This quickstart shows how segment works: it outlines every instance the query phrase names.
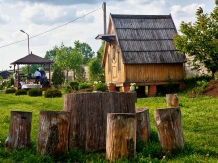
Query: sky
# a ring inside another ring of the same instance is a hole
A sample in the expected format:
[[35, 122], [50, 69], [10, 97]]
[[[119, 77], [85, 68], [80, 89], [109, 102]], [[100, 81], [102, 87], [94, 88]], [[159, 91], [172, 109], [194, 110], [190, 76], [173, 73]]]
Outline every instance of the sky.
[[[52, 50], [56, 46], [60, 46], [62, 42], [66, 46], [74, 47], [74, 42], [77, 40], [89, 44], [94, 52], [97, 52], [101, 45], [101, 40], [96, 40], [95, 37], [99, 34], [103, 34], [103, 13], [102, 6], [103, 2], [106, 2], [107, 25], [109, 20], [109, 14], [119, 14], [154, 15], [167, 15], [171, 14], [177, 29], [179, 31], [180, 22], [194, 22], [196, 10], [200, 7], [202, 7], [205, 13], [211, 13], [215, 6], [215, 0], [107, 0], [103, 1], [99, 0], [0, 0], [0, 71], [13, 69], [9, 67], [11, 63], [19, 59], [28, 55], [28, 38], [27, 33], [29, 36], [29, 44], [30, 52], [41, 57], [45, 57], [46, 51]], [[27, 34], [21, 32], [20, 30], [24, 30]]]

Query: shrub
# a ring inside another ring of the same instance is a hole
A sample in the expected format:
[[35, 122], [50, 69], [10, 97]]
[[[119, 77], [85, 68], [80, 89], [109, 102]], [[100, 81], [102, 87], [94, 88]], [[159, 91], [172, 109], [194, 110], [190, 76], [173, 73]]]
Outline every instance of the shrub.
[[27, 95], [27, 91], [24, 89], [18, 89], [17, 91], [16, 89], [15, 95]]
[[106, 92], [108, 89], [106, 84], [100, 82], [96, 84], [94, 88], [94, 91], [99, 91]]
[[16, 89], [14, 88], [8, 88], [10, 89], [6, 89], [5, 92], [7, 94], [12, 94], [16, 92]]
[[35, 97], [38, 96], [42, 96], [42, 90], [38, 88], [33, 88], [34, 89], [30, 89], [28, 92], [29, 96]]
[[72, 83], [72, 81], [67, 84], [74, 90], [78, 90], [79, 83], [74, 81]]
[[47, 98], [60, 97], [62, 96], [61, 90], [60, 92], [59, 90], [55, 88], [50, 88], [52, 89], [47, 89], [44, 94], [44, 97]]
[[85, 89], [91, 87], [86, 83], [80, 83], [78, 87], [79, 91], [81, 89]]

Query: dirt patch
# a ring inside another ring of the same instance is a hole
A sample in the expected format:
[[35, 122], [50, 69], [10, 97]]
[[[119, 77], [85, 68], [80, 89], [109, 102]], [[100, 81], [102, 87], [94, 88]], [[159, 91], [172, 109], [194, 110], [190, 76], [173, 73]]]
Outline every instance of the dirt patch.
[[[210, 96], [215, 98], [218, 97], [218, 80], [214, 80], [216, 81], [211, 81], [206, 87], [203, 94], [199, 95], [202, 96]], [[193, 93], [192, 93], [188, 94], [189, 99], [190, 98], [193, 98], [197, 96], [197, 94]]]

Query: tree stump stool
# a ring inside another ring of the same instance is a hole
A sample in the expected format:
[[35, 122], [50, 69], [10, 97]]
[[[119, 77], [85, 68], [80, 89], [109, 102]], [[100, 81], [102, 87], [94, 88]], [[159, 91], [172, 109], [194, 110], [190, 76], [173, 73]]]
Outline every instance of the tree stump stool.
[[179, 105], [179, 98], [177, 93], [173, 94], [166, 94], [166, 99], [167, 107], [178, 107]]
[[109, 161], [113, 161], [116, 159], [123, 158], [121, 157], [126, 157], [131, 158], [129, 157], [134, 157], [136, 152], [136, 114], [128, 113], [108, 113], [107, 116], [107, 124], [106, 143], [106, 157]]
[[151, 132], [150, 127], [150, 126], [149, 109], [145, 108], [136, 108], [137, 124], [137, 132], [136, 139], [137, 141], [141, 141], [146, 142], [150, 137]]
[[29, 147], [31, 144], [31, 140], [30, 135], [31, 131], [31, 127], [32, 113], [30, 112], [12, 111], [11, 112], [10, 123], [9, 132], [8, 136], [5, 142], [5, 149], [8, 150], [13, 150], [17, 148], [22, 148]]
[[70, 116], [68, 112], [60, 111], [40, 111], [40, 115], [38, 131], [37, 142], [37, 153], [42, 155], [47, 154], [53, 157], [62, 155], [68, 152], [69, 129], [69, 126]]
[[168, 152], [172, 152], [172, 149], [182, 149], [184, 146], [184, 141], [182, 127], [181, 117], [181, 113], [180, 108], [167, 108], [165, 109], [156, 109], [154, 112], [154, 116], [156, 124], [156, 126], [158, 130], [158, 134], [161, 144], [162, 148], [164, 153]]

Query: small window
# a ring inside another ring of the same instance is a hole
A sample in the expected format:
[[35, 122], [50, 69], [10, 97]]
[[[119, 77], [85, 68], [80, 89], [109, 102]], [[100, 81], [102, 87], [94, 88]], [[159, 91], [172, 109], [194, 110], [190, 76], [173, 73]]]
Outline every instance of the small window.
[[113, 60], [116, 60], [116, 49], [113, 45], [112, 53], [113, 51], [112, 55], [113, 53]]
[[121, 58], [119, 50], [118, 52], [118, 70], [120, 73], [121, 69]]
[[111, 67], [110, 54], [108, 54], [108, 73], [112, 72], [111, 71]]

